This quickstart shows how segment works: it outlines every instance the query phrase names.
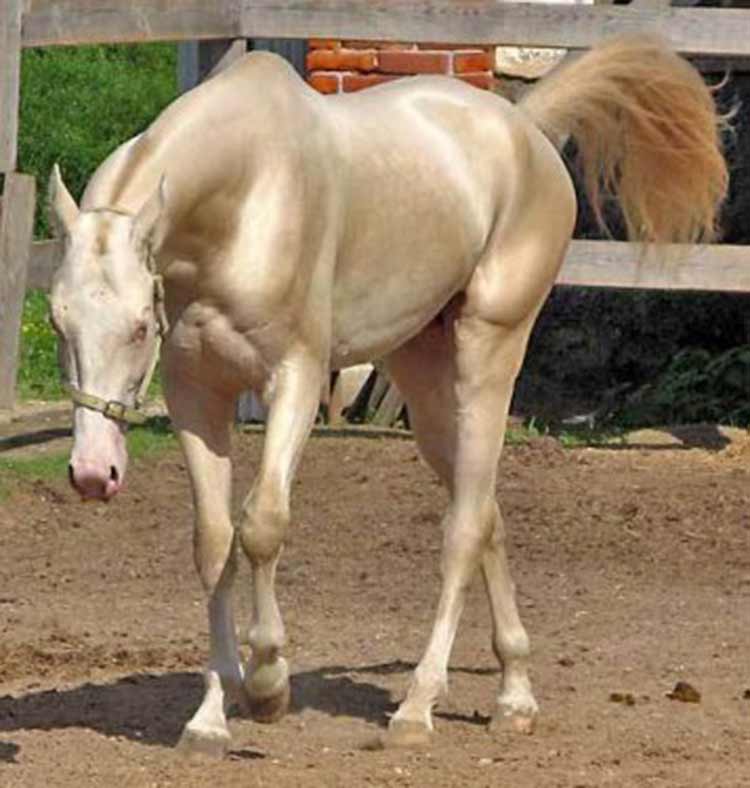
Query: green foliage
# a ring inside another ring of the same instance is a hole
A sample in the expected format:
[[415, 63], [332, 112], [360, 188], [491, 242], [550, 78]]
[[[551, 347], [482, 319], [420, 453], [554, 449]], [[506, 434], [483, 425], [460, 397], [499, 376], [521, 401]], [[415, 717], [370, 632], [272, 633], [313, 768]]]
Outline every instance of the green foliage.
[[[24, 50], [22, 65], [19, 150], [19, 170], [37, 176], [37, 211], [35, 234], [39, 238], [49, 235], [46, 205], [46, 186], [53, 163], [60, 162], [66, 182], [75, 198], [79, 199], [87, 182], [100, 163], [119, 145], [144, 129], [177, 94], [176, 67], [176, 47], [170, 44], [101, 46]], [[64, 395], [57, 366], [56, 339], [49, 323], [46, 296], [40, 292], [27, 293], [24, 308], [18, 388], [20, 398], [55, 399]]]
[[23, 315], [18, 380], [18, 394], [23, 399], [58, 399], [64, 396], [57, 360], [57, 341], [48, 319], [48, 300], [44, 293], [38, 290], [28, 292], [25, 299]]
[[132, 46], [120, 45], [25, 50], [23, 54], [20, 111], [19, 170], [37, 176], [38, 198], [36, 236], [49, 235], [45, 205], [46, 186], [53, 163], [59, 162], [66, 182], [75, 198], [79, 199], [85, 185], [93, 172], [106, 156], [120, 144], [144, 129], [177, 94], [176, 65], [176, 47], [170, 43]]
[[698, 423], [716, 423], [750, 427], [750, 345], [742, 345], [717, 355], [702, 349], [686, 349], [677, 354], [667, 368], [653, 383], [643, 386], [628, 398], [626, 403], [612, 412], [611, 420], [624, 427], [667, 425]]

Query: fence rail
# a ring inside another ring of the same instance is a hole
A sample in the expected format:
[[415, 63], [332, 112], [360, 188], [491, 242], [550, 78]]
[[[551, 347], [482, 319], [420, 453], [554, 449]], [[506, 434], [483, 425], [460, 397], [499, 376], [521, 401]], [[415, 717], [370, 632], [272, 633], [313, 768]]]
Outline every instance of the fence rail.
[[750, 56], [750, 12], [743, 9], [674, 7], [639, 2], [631, 6], [507, 3], [496, 0], [330, 0], [242, 0], [208, 3], [204, 0], [156, 0], [124, 4], [94, 0], [34, 0], [24, 18], [22, 36], [23, 46], [225, 38], [321, 38], [513, 45], [587, 48], [606, 35], [650, 32], [664, 36], [677, 50], [690, 55], [723, 56]]
[[[635, 244], [613, 241], [573, 240], [557, 281], [558, 285], [665, 290], [683, 290], [729, 292], [750, 292], [750, 246], [734, 245], [711, 245], [695, 247], [670, 246], [643, 256]], [[27, 282], [27, 287], [49, 290], [54, 273], [60, 262], [62, 250], [58, 241], [44, 241], [32, 243]]]
[[[559, 47], [573, 49], [586, 48], [604, 37], [620, 33], [659, 33], [681, 52], [715, 66], [750, 62], [750, 9], [670, 7], [660, 0], [636, 0], [631, 6], [530, 4], [508, 3], [497, 0], [182, 0], [4, 0], [0, 12], [0, 175], [6, 175], [0, 227], [0, 359], [8, 373], [0, 375], [0, 408], [12, 404], [20, 317], [21, 281], [27, 286], [47, 289], [59, 260], [59, 249], [53, 241], [29, 245], [33, 215], [28, 186], [13, 178], [16, 165], [20, 52], [25, 47], [124, 42], [174, 41], [249, 38], [294, 39], [319, 38]], [[733, 291], [750, 292], [750, 248], [716, 245], [667, 255], [673, 261], [638, 259], [637, 250], [625, 243], [576, 240], [572, 245], [559, 279], [561, 285]]]

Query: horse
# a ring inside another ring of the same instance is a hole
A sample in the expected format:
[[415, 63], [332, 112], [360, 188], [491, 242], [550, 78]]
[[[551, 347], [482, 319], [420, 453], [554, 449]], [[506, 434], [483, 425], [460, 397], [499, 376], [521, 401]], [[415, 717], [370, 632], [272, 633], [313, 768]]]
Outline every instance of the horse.
[[[495, 484], [511, 397], [532, 326], [555, 280], [574, 230], [578, 200], [560, 149], [573, 138], [589, 199], [601, 221], [607, 201], [618, 201], [630, 238], [645, 250], [669, 243], [696, 243], [712, 239], [729, 180], [721, 144], [724, 121], [699, 73], [658, 38], [633, 36], [606, 40], [536, 84], [517, 104], [447, 77], [415, 76], [353, 94], [321, 97], [276, 55], [253, 53], [176, 100], [141, 134], [119, 146], [97, 169], [77, 206], [55, 166], [49, 185], [51, 212], [66, 249], [51, 292], [51, 314], [74, 400], [70, 482], [83, 499], [111, 499], [122, 487], [127, 465], [126, 435], [161, 338], [161, 372], [168, 411], [186, 461], [194, 502], [194, 561], [206, 595], [211, 644], [203, 700], [182, 729], [180, 749], [220, 757], [231, 743], [226, 714], [237, 705], [255, 720], [270, 722], [283, 716], [290, 702], [289, 666], [283, 656], [285, 630], [275, 593], [275, 573], [290, 522], [290, 488], [332, 371], [379, 358], [405, 399], [414, 436], [422, 456], [447, 488], [450, 500], [442, 522], [441, 590], [431, 635], [404, 699], [382, 733], [384, 746], [419, 745], [431, 740], [433, 707], [447, 688], [447, 665], [468, 587], [479, 570], [491, 605], [491, 646], [503, 671], [490, 728], [531, 732], [539, 710], [527, 673], [531, 647], [516, 606]], [[269, 406], [261, 463], [234, 526], [230, 509], [231, 439], [235, 399], [250, 388]], [[243, 664], [235, 632], [231, 588], [242, 552], [253, 568], [250, 656]]]

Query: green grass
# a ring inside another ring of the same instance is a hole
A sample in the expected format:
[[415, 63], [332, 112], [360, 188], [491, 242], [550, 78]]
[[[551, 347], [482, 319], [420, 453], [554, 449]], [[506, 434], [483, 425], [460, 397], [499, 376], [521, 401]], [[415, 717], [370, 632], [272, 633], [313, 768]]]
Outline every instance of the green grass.
[[49, 322], [48, 298], [43, 292], [36, 290], [27, 293], [24, 304], [17, 389], [20, 399], [30, 399], [53, 400], [65, 397], [57, 361], [57, 343], [55, 334]]
[[[7, 499], [14, 484], [20, 482], [50, 481], [67, 478], [68, 453], [57, 452], [34, 457], [0, 458], [0, 500]], [[151, 456], [177, 447], [177, 442], [166, 418], [153, 418], [146, 425], [130, 428], [127, 438], [128, 452], [132, 461]]]
[[617, 427], [593, 428], [584, 425], [577, 427], [541, 424], [533, 417], [521, 425], [514, 425], [509, 427], [506, 433], [505, 444], [510, 446], [525, 445], [538, 438], [547, 436], [556, 439], [564, 448], [605, 447], [623, 443], [623, 430]]

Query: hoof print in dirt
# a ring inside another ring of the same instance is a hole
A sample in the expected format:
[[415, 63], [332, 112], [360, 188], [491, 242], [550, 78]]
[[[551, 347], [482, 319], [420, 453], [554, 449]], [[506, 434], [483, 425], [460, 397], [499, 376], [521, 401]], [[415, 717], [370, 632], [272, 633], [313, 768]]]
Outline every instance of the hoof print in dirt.
[[387, 729], [379, 736], [382, 749], [415, 749], [428, 747], [432, 740], [432, 731], [424, 724], [407, 720], [392, 721]]
[[697, 689], [687, 682], [683, 681], [678, 681], [671, 692], [666, 693], [666, 697], [672, 700], [675, 700], [687, 703], [699, 703], [701, 700], [701, 694]]
[[614, 703], [617, 703], [628, 706], [634, 706], [636, 702], [635, 696], [629, 692], [612, 692], [609, 696], [609, 700]]
[[745, 700], [750, 700], [750, 688], [746, 689], [745, 689], [742, 695], [742, 699]]

